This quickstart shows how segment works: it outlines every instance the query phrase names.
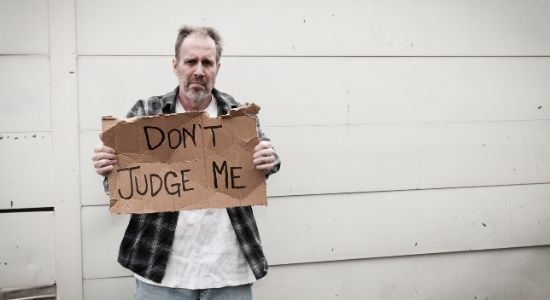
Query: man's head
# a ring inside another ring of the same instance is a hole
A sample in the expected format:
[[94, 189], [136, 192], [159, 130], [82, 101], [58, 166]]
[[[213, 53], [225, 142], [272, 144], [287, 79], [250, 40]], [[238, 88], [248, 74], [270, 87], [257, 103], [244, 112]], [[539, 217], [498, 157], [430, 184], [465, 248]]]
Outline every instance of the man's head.
[[180, 90], [180, 95], [185, 99], [179, 99], [185, 101], [189, 100], [195, 104], [204, 103], [209, 103], [210, 96], [215, 84], [215, 80], [220, 66], [220, 58], [222, 50], [221, 39], [219, 35], [214, 29], [207, 27], [193, 27], [185, 26], [180, 29], [176, 43], [175, 54], [173, 61], [173, 68], [179, 80]]

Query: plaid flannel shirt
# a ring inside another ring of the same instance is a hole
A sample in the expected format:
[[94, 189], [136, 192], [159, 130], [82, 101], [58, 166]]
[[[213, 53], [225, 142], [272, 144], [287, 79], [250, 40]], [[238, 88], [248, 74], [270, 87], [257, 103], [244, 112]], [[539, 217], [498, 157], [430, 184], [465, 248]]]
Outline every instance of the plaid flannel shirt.
[[[164, 276], [174, 237], [179, 212], [162, 212], [160, 213], [136, 214], [132, 215], [120, 246], [118, 260], [121, 265], [139, 275], [160, 284]], [[241, 249], [250, 266], [253, 273], [258, 280], [267, 274], [268, 265], [262, 249], [259, 233], [251, 206], [226, 208]], [[178, 87], [174, 91], [162, 96], [155, 96], [145, 100], [139, 100], [130, 110], [127, 117], [156, 115], [174, 113], [176, 106]], [[214, 89], [213, 94], [218, 106], [218, 115], [226, 114], [229, 110], [241, 106], [230, 96]], [[266, 177], [278, 171], [280, 167], [280, 158], [276, 155], [276, 165]], [[260, 140], [270, 140], [260, 129], [259, 122], [257, 122], [259, 136]], [[109, 190], [105, 179], [104, 184], [106, 191]]]

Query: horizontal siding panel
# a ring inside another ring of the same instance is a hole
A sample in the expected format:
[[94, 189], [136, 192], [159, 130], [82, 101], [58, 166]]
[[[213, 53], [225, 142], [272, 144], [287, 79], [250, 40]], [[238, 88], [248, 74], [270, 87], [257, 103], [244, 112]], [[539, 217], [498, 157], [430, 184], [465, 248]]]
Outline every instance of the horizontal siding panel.
[[28, 213], [0, 213], [0, 288], [21, 287], [47, 285], [51, 285], [55, 283], [54, 254], [54, 223], [55, 221], [54, 212], [30, 212]]
[[267, 257], [271, 264], [282, 264], [407, 255], [515, 247], [550, 244], [550, 184], [539, 185], [431, 190], [381, 193], [351, 194], [271, 198], [268, 207], [256, 207], [255, 211]]
[[[413, 299], [441, 299], [456, 300], [469, 299], [534, 300], [545, 299], [550, 296], [550, 289], [547, 283], [550, 278], [550, 269], [547, 258], [550, 253], [549, 247], [539, 248], [515, 249], [499, 251], [476, 252], [383, 259], [358, 260], [300, 265], [277, 266], [271, 267], [268, 276], [253, 285], [253, 299], [262, 300], [294, 299], [298, 300], [323, 299], [371, 299], [390, 300]], [[94, 279], [84, 280], [84, 300], [114, 300], [133, 299], [135, 290], [135, 280], [132, 276], [118, 278]]]
[[[265, 252], [271, 265], [409, 255], [540, 245], [550, 244], [550, 205], [547, 200], [550, 195], [550, 185], [527, 186], [377, 193], [275, 198], [269, 199], [269, 206], [255, 208]], [[84, 278], [88, 279], [121, 276], [131, 274], [116, 263], [119, 244], [128, 221], [127, 215], [110, 215], [107, 206], [91, 206], [82, 208]]]
[[[550, 79], [550, 58], [298, 58], [241, 58], [227, 57], [222, 60], [222, 66], [217, 82], [219, 89], [229, 93], [242, 102], [255, 102], [262, 106], [260, 114], [264, 126], [438, 122], [469, 122], [515, 120], [550, 119], [550, 85], [546, 84]], [[171, 69], [169, 57], [80, 57], [79, 62], [79, 105], [81, 128], [87, 130], [100, 130], [100, 116], [107, 115], [124, 116], [137, 99], [164, 94], [177, 86], [176, 78]]]
[[35, 131], [46, 131], [51, 129], [51, 124], [50, 117], [51, 113], [50, 104], [50, 82], [49, 78], [50, 72], [48, 56], [0, 56], [0, 131], [8, 132]]
[[0, 190], [0, 209], [11, 209], [37, 207], [49, 207], [54, 206], [53, 189], [53, 154], [52, 137], [50, 132], [0, 133], [0, 166], [2, 166], [2, 172], [0, 172], [0, 182], [2, 182], [2, 187]]
[[[78, 45], [79, 54], [133, 54], [172, 54], [177, 30], [183, 23], [215, 26], [219, 29], [227, 42], [226, 51], [227, 55], [318, 55], [329, 56], [372, 55], [548, 55], [550, 51], [550, 21], [547, 16], [550, 12], [550, 4], [543, 0], [515, 1], [447, 1], [427, 0], [411, 2], [402, 0], [382, 1], [361, 1], [347, 0], [336, 3], [329, 1], [241, 1], [225, 4], [210, 0], [193, 3], [170, 0], [158, 2], [121, 0], [115, 1], [78, 0], [76, 4]], [[152, 16], [163, 16], [154, 22], [143, 22]], [[234, 9], [240, 6], [247, 9]]]
[[[47, 54], [49, 51], [48, 0], [2, 0], [0, 3], [0, 29], [0, 54]], [[32, 75], [31, 69], [22, 68], [22, 74]], [[29, 80], [28, 82], [37, 83]]]
[[268, 193], [273, 196], [397, 190], [516, 184], [523, 183], [550, 182], [550, 145], [547, 141], [550, 130], [550, 121], [532, 121], [526, 122], [468, 123], [420, 124], [390, 124], [351, 126], [272, 127], [267, 129], [282, 160], [281, 172], [270, 178]]

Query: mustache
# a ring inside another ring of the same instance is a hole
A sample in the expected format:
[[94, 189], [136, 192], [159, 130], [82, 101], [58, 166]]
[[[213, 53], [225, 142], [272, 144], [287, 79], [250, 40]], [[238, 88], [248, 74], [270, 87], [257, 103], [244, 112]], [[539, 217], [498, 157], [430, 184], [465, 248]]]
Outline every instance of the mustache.
[[205, 80], [190, 80], [192, 81], [188, 81], [187, 86], [191, 85], [192, 84], [196, 84], [207, 85], [207, 81]]

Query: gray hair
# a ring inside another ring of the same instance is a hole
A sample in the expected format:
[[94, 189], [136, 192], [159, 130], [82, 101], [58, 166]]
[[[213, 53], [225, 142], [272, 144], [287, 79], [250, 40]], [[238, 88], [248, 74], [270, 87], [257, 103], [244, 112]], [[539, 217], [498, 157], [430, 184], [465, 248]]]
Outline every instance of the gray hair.
[[196, 33], [202, 36], [206, 37], [210, 37], [215, 42], [216, 48], [216, 61], [219, 62], [222, 52], [223, 48], [222, 41], [221, 37], [217, 30], [211, 27], [196, 27], [184, 25], [179, 30], [175, 46], [175, 56], [177, 60], [179, 60], [180, 48], [182, 43], [185, 38], [192, 34]]

